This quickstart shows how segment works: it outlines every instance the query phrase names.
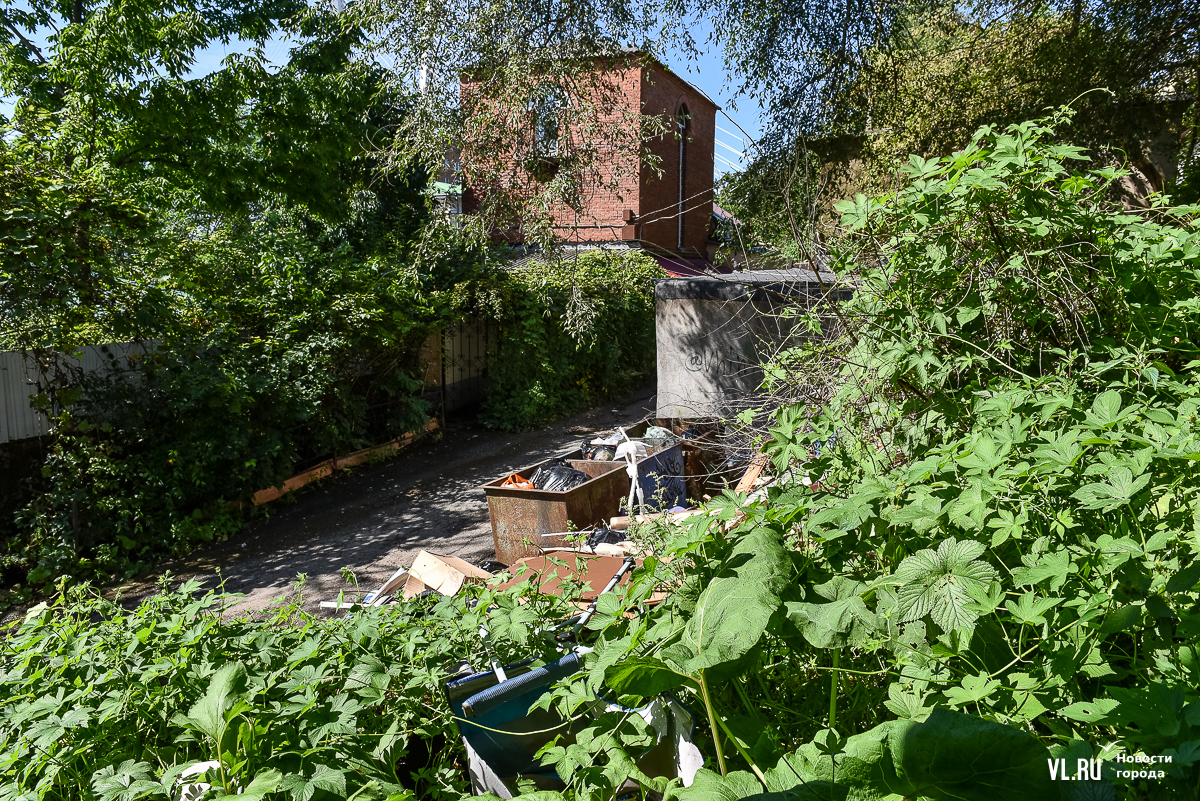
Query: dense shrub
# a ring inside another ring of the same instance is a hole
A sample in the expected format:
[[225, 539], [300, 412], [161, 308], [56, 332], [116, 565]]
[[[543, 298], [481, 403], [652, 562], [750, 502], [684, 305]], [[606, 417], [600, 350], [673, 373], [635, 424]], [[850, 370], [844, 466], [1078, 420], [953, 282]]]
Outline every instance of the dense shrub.
[[[559, 682], [538, 704], [574, 718], [578, 729], [542, 750], [564, 786], [533, 798], [613, 798], [633, 783], [642, 795], [684, 800], [1194, 798], [1200, 771], [1200, 546], [1196, 545], [1200, 396], [1190, 340], [1200, 298], [1200, 245], [1195, 222], [1198, 209], [1161, 207], [1131, 216], [1106, 200], [1114, 171], [1072, 171], [1063, 164], [1083, 154], [1055, 142], [1045, 123], [984, 132], [964, 152], [939, 162], [913, 161], [910, 185], [896, 195], [843, 207], [857, 242], [842, 251], [843, 277], [859, 274], [858, 293], [838, 309], [846, 334], [831, 345], [811, 340], [777, 367], [841, 364], [835, 395], [824, 407], [781, 410], [766, 446], [781, 481], [753, 500], [727, 492], [678, 528], [661, 522], [634, 535], [655, 549], [620, 593], [605, 596], [581, 636], [592, 649], [579, 674]], [[261, 789], [300, 798], [299, 792], [350, 763], [374, 732], [373, 711], [338, 746], [340, 764], [290, 761], [296, 747], [309, 748], [307, 715], [337, 718], [333, 704], [371, 703], [339, 674], [313, 693], [285, 695], [315, 674], [286, 668], [287, 660], [308, 660], [326, 635], [333, 664], [404, 712], [419, 693], [435, 694], [442, 675], [421, 659], [479, 651], [479, 624], [486, 623], [499, 659], [557, 654], [558, 633], [548, 626], [570, 607], [473, 588], [395, 634], [407, 645], [377, 652], [374, 632], [420, 607], [372, 613], [371, 617], [311, 625], [305, 636], [243, 622], [212, 623], [214, 639], [194, 640], [195, 612], [177, 597], [155, 621], [119, 614], [93, 631], [83, 616], [113, 609], [35, 609], [1, 652], [5, 689], [14, 700], [0, 717], [9, 770], [21, 788], [60, 798], [61, 786], [160, 798], [173, 770], [207, 756], [195, 701], [246, 664], [246, 702], [219, 706], [237, 749], [219, 750]], [[703, 721], [694, 733], [709, 763], [690, 787], [644, 774], [634, 760], [650, 743], [636, 705], [664, 691], [675, 692]], [[144, 738], [121, 737], [123, 762], [83, 757], [90, 745], [119, 736], [122, 725]], [[405, 783], [368, 764], [349, 782], [375, 781], [382, 792]], [[153, 650], [158, 635], [171, 653], [202, 646], [205, 669]], [[160, 691], [185, 717], [135, 712]], [[90, 688], [111, 681], [121, 699], [89, 705]], [[263, 756], [255, 744], [297, 735]], [[441, 702], [422, 695], [422, 709], [437, 718]], [[130, 687], [128, 672], [156, 678]], [[654, 589], [669, 591], [660, 604], [647, 603]]]
[[639, 251], [610, 252], [599, 250], [585, 252], [573, 259], [552, 260], [507, 270], [479, 288], [478, 303], [500, 323], [499, 350], [490, 368], [490, 387], [482, 418], [493, 426], [508, 429], [528, 428], [612, 395], [653, 371], [655, 365], [654, 280], [669, 277], [651, 256]]
[[[484, 610], [496, 604], [514, 613], [491, 614], [494, 654], [505, 660], [528, 656], [529, 647], [514, 651], [516, 641], [528, 642], [529, 626], [542, 606], [518, 606], [516, 590], [499, 596], [489, 588], [472, 588], [466, 596], [362, 610], [347, 618], [317, 619], [300, 612], [301, 597], [292, 596], [259, 621], [221, 614], [237, 597], [218, 592], [201, 593], [193, 581], [127, 611], [79, 586], [34, 608], [0, 636], [0, 799], [121, 801], [178, 797], [179, 774], [191, 764], [220, 762], [201, 779], [218, 789], [205, 798], [312, 799], [356, 798], [360, 801], [458, 798], [465, 793], [464, 754], [440, 685], [457, 661], [479, 659], [477, 634]], [[566, 603], [542, 597], [540, 604]]]
[[[216, 230], [200, 234], [191, 222], [181, 224], [171, 272], [161, 278], [153, 291], [171, 302], [155, 306], [145, 298], [130, 303], [144, 317], [138, 332], [147, 338], [146, 355], [133, 372], [83, 376], [49, 350], [36, 351], [47, 366], [39, 401], [55, 422], [41, 477], [31, 478], [32, 501], [3, 525], [8, 580], [38, 586], [62, 576], [121, 577], [144, 568], [165, 554], [185, 552], [198, 542], [222, 537], [241, 527], [240, 515], [226, 504], [281, 482], [308, 462], [374, 444], [424, 425], [431, 409], [421, 398], [417, 352], [422, 340], [455, 314], [450, 287], [473, 274], [481, 258], [447, 247], [439, 261], [406, 255], [405, 227], [395, 225], [384, 247], [360, 247], [344, 232], [298, 214], [276, 211], [248, 221], [217, 222]], [[410, 190], [410, 216], [421, 221], [419, 196]]]
[[1200, 390], [1194, 357], [1200, 278], [1199, 208], [1158, 205], [1144, 214], [1130, 214], [1108, 200], [1119, 171], [1071, 169], [1085, 154], [1054, 139], [1065, 115], [1055, 119], [981, 132], [968, 148], [942, 161], [912, 160], [906, 187], [893, 195], [848, 203], [841, 209], [851, 237], [838, 252], [842, 278], [857, 283], [855, 298], [836, 309], [846, 333], [831, 344], [813, 340], [781, 358], [776, 375], [831, 379], [833, 396], [820, 406], [784, 408], [765, 443], [781, 481], [753, 502], [729, 492], [661, 539], [624, 599], [629, 604], [659, 581], [677, 589], [652, 612], [628, 618], [612, 603], [586, 672], [556, 689], [552, 701], [565, 704], [603, 683], [630, 706], [667, 689], [680, 694], [708, 719], [702, 738], [713, 759], [683, 791], [637, 773], [624, 756], [636, 740], [598, 725], [546, 751], [574, 798], [611, 798], [623, 779], [686, 801], [748, 797], [812, 799], [1196, 799], [1200, 762], [1200, 546], [1197, 541]]
[[[821, 406], [785, 408], [766, 444], [779, 474], [795, 477], [748, 510], [729, 535], [701, 523], [675, 548], [730, 554], [689, 612], [681, 643], [653, 653], [665, 640], [630, 648], [640, 659], [616, 677], [633, 693], [640, 683], [714, 680], [707, 690], [718, 715], [749, 713], [757, 722], [740, 730], [730, 719], [729, 761], [752, 772], [703, 779], [708, 791], [734, 796], [745, 785], [804, 794], [828, 782], [851, 797], [962, 798], [1113, 798], [1113, 784], [1128, 798], [1195, 798], [1200, 764], [1200, 547], [1196, 539], [1200, 392], [1195, 360], [1200, 288], [1200, 208], [1159, 205], [1132, 215], [1108, 199], [1119, 170], [1086, 170], [1086, 154], [1055, 139], [1070, 114], [980, 134], [967, 148], [943, 160], [911, 160], [905, 188], [890, 196], [848, 202], [841, 207], [851, 237], [838, 254], [841, 275], [857, 281], [856, 297], [837, 310], [847, 334], [830, 348], [814, 341], [782, 361], [800, 376], [833, 362], [833, 397]], [[1079, 759], [1102, 760], [1102, 778], [1074, 782]], [[1059, 782], [1047, 768], [1063, 758]]]

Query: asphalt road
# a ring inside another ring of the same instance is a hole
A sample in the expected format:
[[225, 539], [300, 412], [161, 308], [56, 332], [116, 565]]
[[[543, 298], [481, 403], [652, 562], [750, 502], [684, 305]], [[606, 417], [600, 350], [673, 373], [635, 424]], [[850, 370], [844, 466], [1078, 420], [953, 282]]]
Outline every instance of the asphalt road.
[[[302, 596], [305, 608], [316, 612], [321, 600], [334, 600], [340, 592], [356, 589], [343, 578], [346, 567], [352, 571], [362, 592], [372, 590], [423, 549], [476, 562], [495, 556], [486, 501], [481, 484], [575, 447], [588, 432], [633, 423], [654, 412], [654, 389], [652, 384], [612, 405], [596, 408], [534, 431], [512, 434], [451, 421], [439, 438], [416, 443], [387, 462], [346, 471], [269, 504], [269, 518], [254, 523], [235, 538], [162, 566], [157, 575], [170, 571], [172, 583], [195, 577], [211, 588], [223, 577], [226, 590], [246, 595], [230, 613], [263, 611], [291, 592], [299, 574], [307, 576]], [[156, 576], [123, 589], [122, 596], [126, 601], [145, 597], [154, 591]]]

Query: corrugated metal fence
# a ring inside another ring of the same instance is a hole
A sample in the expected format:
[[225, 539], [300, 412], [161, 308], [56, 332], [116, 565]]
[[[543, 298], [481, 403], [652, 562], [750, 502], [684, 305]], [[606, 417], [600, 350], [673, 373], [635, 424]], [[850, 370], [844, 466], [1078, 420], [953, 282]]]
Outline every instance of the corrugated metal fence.
[[[437, 395], [445, 413], [456, 411], [478, 404], [486, 394], [488, 365], [494, 356], [497, 343], [495, 324], [487, 320], [468, 318], [451, 324], [422, 349], [422, 361], [426, 362], [426, 387]], [[43, 436], [51, 431], [45, 416], [30, 406], [30, 398], [41, 391], [43, 372], [36, 355], [13, 352], [0, 352], [0, 443]], [[80, 358], [59, 356], [59, 368], [90, 374], [114, 369], [134, 371], [140, 357], [153, 347], [153, 343], [114, 343], [84, 347]]]
[[[19, 352], [0, 352], [0, 443], [47, 435], [51, 429], [45, 416], [31, 407], [30, 399], [41, 391], [43, 373], [36, 355]], [[59, 356], [61, 368], [88, 374], [115, 369], [130, 371], [136, 369], [136, 359], [129, 358], [143, 356], [149, 346], [141, 343], [114, 343], [83, 348], [80, 358]]]

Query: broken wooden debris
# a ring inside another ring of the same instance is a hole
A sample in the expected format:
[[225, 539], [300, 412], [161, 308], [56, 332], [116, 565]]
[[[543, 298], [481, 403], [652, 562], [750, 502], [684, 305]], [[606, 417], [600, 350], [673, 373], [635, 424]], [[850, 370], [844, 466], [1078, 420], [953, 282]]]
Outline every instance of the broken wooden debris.
[[563, 581], [581, 582], [586, 586], [579, 597], [584, 601], [592, 601], [602, 593], [608, 582], [621, 568], [625, 560], [623, 556], [601, 556], [575, 551], [559, 551], [544, 556], [526, 557], [514, 563], [511, 568], [512, 578], [499, 585], [499, 590], [536, 580], [539, 593], [550, 595], [561, 596], [564, 590]]
[[639, 514], [631, 516], [616, 516], [611, 519], [609, 525], [614, 531], [626, 531], [634, 524], [641, 524], [661, 520], [669, 522], [677, 522], [702, 513], [706, 510], [692, 509], [678, 512], [664, 512], [645, 514]]
[[760, 474], [769, 462], [769, 458], [767, 454], [763, 453], [758, 453], [752, 459], [750, 465], [736, 487], [734, 492], [741, 493], [745, 493], [750, 491], [754, 486]]

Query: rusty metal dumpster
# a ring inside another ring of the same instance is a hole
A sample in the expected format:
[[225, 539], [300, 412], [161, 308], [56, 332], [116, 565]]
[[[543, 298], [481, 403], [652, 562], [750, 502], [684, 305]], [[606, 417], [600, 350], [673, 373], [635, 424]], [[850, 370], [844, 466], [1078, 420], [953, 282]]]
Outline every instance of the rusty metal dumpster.
[[[504, 477], [482, 485], [487, 497], [497, 560], [509, 565], [518, 559], [540, 553], [541, 535], [567, 531], [572, 524], [576, 530], [593, 526], [618, 513], [622, 501], [628, 494], [629, 482], [624, 463], [582, 460], [582, 454], [577, 451], [566, 456], [568, 464], [592, 477], [581, 485], [564, 492], [503, 487]], [[515, 472], [518, 477], [529, 479], [539, 465], [534, 465]]]
[[[583, 460], [581, 451], [577, 450], [563, 456], [570, 466], [593, 477], [570, 491], [561, 492], [503, 486], [507, 476], [482, 485], [488, 501], [497, 560], [508, 565], [520, 558], [538, 555], [543, 548], [562, 543], [545, 541], [543, 535], [590, 528], [622, 513], [622, 503], [629, 495], [630, 483], [625, 461], [611, 462]], [[639, 477], [644, 499], [650, 510], [667, 509], [686, 502], [684, 453], [677, 444], [653, 453], [639, 462]], [[528, 479], [540, 464], [516, 471], [515, 476]]]

